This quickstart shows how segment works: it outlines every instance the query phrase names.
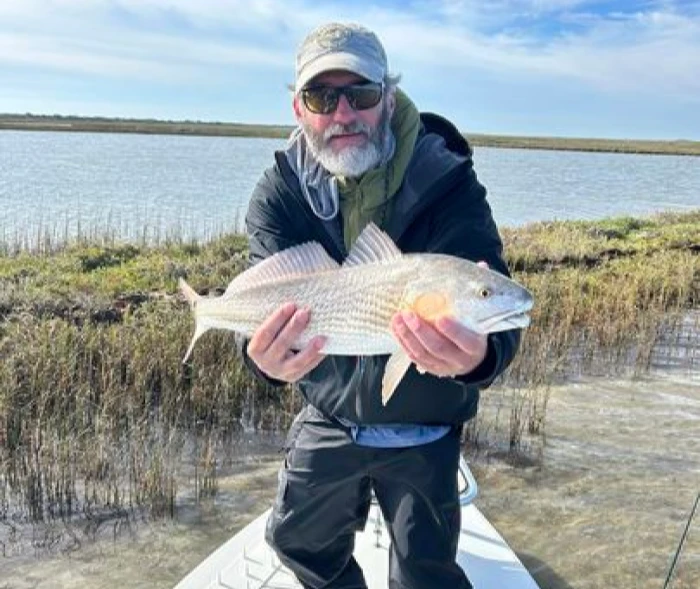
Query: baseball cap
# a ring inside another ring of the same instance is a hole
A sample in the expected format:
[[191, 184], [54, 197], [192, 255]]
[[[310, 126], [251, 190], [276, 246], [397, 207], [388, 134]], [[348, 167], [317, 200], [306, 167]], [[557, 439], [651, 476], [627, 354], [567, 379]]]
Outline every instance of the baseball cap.
[[296, 58], [296, 74], [295, 91], [299, 92], [311, 79], [324, 72], [334, 70], [342, 70], [354, 73], [372, 82], [382, 82], [387, 74], [388, 66], [386, 53], [377, 36], [371, 31], [356, 23], [327, 23], [310, 32], [299, 47]]

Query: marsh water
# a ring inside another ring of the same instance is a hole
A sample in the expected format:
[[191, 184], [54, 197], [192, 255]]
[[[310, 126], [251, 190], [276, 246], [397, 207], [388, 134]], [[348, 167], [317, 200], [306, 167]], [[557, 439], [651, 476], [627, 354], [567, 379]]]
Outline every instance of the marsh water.
[[[680, 362], [657, 361], [652, 371], [641, 378], [576, 378], [550, 389], [545, 438], [525, 440], [525, 453], [514, 463], [499, 450], [508, 438], [508, 414], [515, 392], [497, 386], [484, 394], [480, 418], [490, 443], [471, 459], [481, 489], [476, 503], [510, 543], [544, 589], [661, 589], [700, 485], [700, 351], [694, 339]], [[229, 229], [239, 222], [250, 190], [282, 140], [47, 133], [0, 132], [0, 240], [49, 229], [58, 233], [105, 227], [118, 234], [137, 237], [142, 233], [203, 237]], [[282, 434], [247, 432], [221, 446], [217, 495], [195, 502], [192, 469], [183, 468], [176, 518], [164, 522], [135, 517], [33, 527], [2, 522], [0, 533], [0, 589], [48, 588], [168, 588], [212, 550], [269, 506], [274, 494]], [[659, 210], [684, 210], [700, 206], [700, 159], [688, 157], [574, 153], [479, 148], [475, 155], [477, 172], [490, 191], [494, 212], [500, 224], [519, 225], [529, 221], [645, 214]], [[700, 513], [691, 527], [672, 588], [700, 588]]]
[[[485, 433], [479, 448], [465, 448], [481, 490], [475, 502], [516, 551], [543, 589], [662, 589], [700, 487], [700, 312], [688, 315], [687, 332], [670, 347], [661, 342], [651, 360], [650, 371], [642, 377], [573, 377], [549, 390], [545, 435], [523, 439], [522, 451], [514, 457], [507, 454], [510, 408], [515, 404], [517, 391], [496, 385], [483, 395], [478, 427]], [[244, 429], [239, 436], [218, 447], [218, 494], [195, 501], [192, 465], [183, 465], [175, 519], [163, 521], [137, 517], [105, 519], [96, 526], [94, 520], [73, 520], [69, 527], [59, 522], [46, 526], [17, 525], [10, 534], [11, 521], [0, 533], [3, 554], [0, 558], [0, 589], [58, 588], [105, 589], [116, 587], [168, 589], [210, 552], [268, 507], [274, 496], [282, 435]], [[670, 589], [697, 589], [700, 583], [700, 512], [691, 525]]]
[[[284, 140], [252, 138], [0, 131], [0, 240], [13, 241], [15, 236], [31, 236], [42, 230], [60, 236], [99, 229], [118, 236], [163, 238], [169, 236], [203, 238], [236, 228], [242, 220], [249, 195], [263, 170], [272, 163], [272, 151], [284, 147]], [[557, 219], [587, 219], [618, 215], [642, 215], [661, 210], [685, 210], [700, 206], [700, 157], [550, 151], [517, 149], [475, 148], [474, 161], [479, 178], [489, 189], [489, 198], [498, 224], [515, 226], [534, 221]]]
[[[544, 589], [661, 589], [700, 485], [700, 375], [685, 371], [660, 370], [642, 379], [588, 379], [552, 388], [547, 415], [545, 444], [533, 441], [533, 453], [518, 465], [486, 453], [471, 460], [481, 490], [475, 503], [506, 538]], [[190, 491], [181, 495], [176, 520], [164, 522], [133, 522], [118, 529], [109, 523], [94, 537], [74, 523], [75, 542], [54, 550], [34, 538], [34, 547], [8, 553], [0, 562], [0, 588], [15, 589], [68, 587], [98, 589], [117, 587], [146, 588], [170, 588], [206, 555], [269, 506], [274, 495], [279, 441], [271, 437], [242, 440], [225, 451], [233, 460], [221, 473], [217, 497], [196, 504]], [[700, 578], [700, 521], [694, 521], [671, 588], [698, 589]], [[510, 391], [496, 388], [485, 395], [481, 418], [492, 424], [491, 441], [495, 441], [508, 426], [502, 408], [510, 403]]]

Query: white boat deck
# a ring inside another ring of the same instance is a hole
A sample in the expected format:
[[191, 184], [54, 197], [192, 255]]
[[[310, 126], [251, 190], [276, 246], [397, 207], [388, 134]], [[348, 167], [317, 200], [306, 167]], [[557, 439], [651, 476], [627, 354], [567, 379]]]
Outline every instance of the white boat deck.
[[[264, 540], [265, 526], [269, 511], [261, 515], [213, 553], [181, 581], [174, 589], [301, 589], [295, 577], [283, 566]], [[467, 573], [475, 589], [537, 589], [537, 585], [509, 546], [471, 501], [476, 494], [476, 485], [467, 466], [463, 462], [462, 475], [467, 483], [462, 494], [462, 530], [459, 540], [457, 561]], [[355, 555], [364, 573], [369, 589], [387, 589], [389, 536], [378, 506], [373, 505], [364, 531], [357, 534]]]

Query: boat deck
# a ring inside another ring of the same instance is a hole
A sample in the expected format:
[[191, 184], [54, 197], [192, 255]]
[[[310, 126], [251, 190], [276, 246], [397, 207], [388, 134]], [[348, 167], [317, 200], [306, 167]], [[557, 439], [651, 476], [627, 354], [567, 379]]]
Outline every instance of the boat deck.
[[[301, 589], [293, 574], [283, 565], [264, 540], [265, 526], [270, 511], [266, 511], [213, 553], [180, 582], [175, 589]], [[462, 530], [459, 540], [457, 561], [467, 573], [475, 589], [537, 589], [537, 585], [510, 547], [472, 502], [477, 492], [476, 484], [465, 462], [461, 464], [462, 488]], [[390, 538], [378, 506], [373, 504], [365, 530], [357, 534], [355, 555], [364, 573], [369, 589], [387, 589], [388, 554]]]

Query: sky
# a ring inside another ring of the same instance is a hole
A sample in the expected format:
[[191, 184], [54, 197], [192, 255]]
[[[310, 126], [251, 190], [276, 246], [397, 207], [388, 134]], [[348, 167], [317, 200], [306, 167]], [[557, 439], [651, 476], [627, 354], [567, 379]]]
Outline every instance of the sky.
[[401, 86], [421, 110], [439, 113], [453, 121], [462, 132], [542, 136], [700, 140], [700, 0], [415, 0], [321, 2], [309, 0], [0, 0], [0, 113], [26, 113], [279, 124], [294, 124], [288, 84], [294, 81], [294, 53], [305, 35], [314, 27], [328, 21], [355, 21], [375, 30], [385, 46], [391, 71], [402, 75]]

